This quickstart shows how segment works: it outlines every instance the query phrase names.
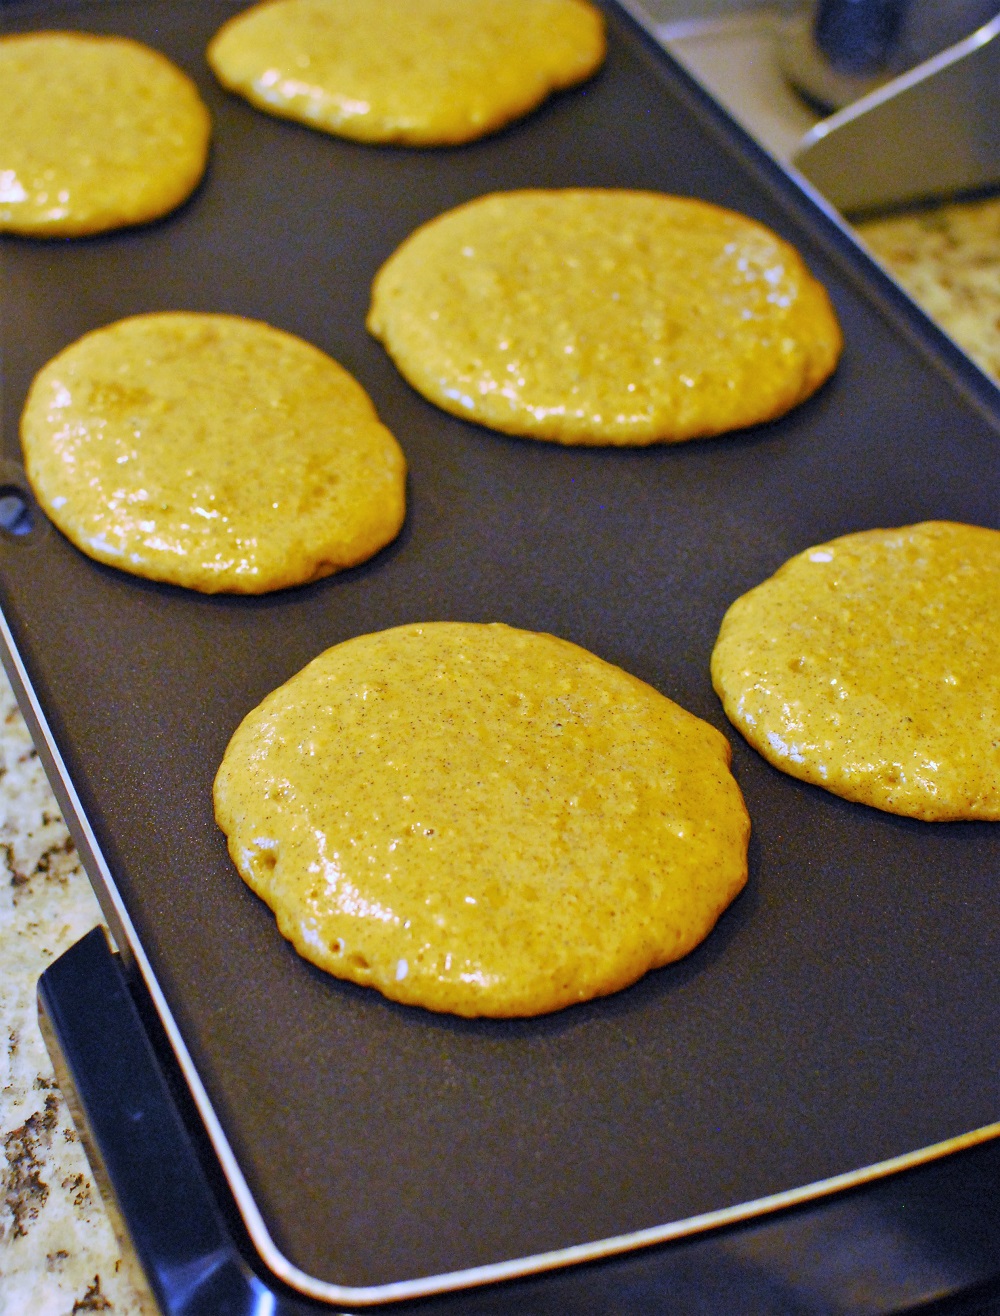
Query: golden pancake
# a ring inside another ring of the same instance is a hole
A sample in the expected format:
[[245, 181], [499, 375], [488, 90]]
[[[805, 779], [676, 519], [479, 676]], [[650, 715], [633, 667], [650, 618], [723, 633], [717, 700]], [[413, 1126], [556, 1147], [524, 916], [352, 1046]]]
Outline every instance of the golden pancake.
[[745, 882], [749, 823], [739, 790], [728, 770], [730, 747], [722, 735], [639, 680], [566, 641], [503, 626], [439, 622], [409, 625], [347, 641], [326, 651], [248, 714], [229, 744], [215, 783], [215, 812], [240, 875], [275, 912], [280, 930], [304, 957], [336, 976], [376, 988], [394, 1000], [467, 1016], [532, 1016], [624, 988], [649, 970], [685, 955], [705, 937]]
[[342, 136], [369, 142], [397, 142], [413, 145], [451, 144], [476, 139], [531, 111], [552, 92], [585, 80], [600, 66], [605, 52], [603, 17], [585, 0], [269, 0], [228, 21], [208, 46], [208, 60], [222, 84], [264, 110]]
[[192, 193], [205, 169], [211, 124], [209, 114], [191, 80], [159, 52], [129, 39], [68, 32], [44, 32], [0, 38], [0, 229], [33, 236], [78, 236], [152, 220], [174, 209]]
[[748, 218], [699, 201], [650, 193], [609, 190], [517, 191], [480, 198], [423, 225], [392, 255], [375, 278], [368, 327], [385, 345], [401, 372], [416, 389], [444, 410], [508, 433], [572, 444], [645, 445], [707, 436], [777, 417], [809, 396], [834, 369], [841, 347], [840, 330], [823, 287], [813, 279], [795, 250], [766, 228]]
[[850, 534], [798, 554], [768, 580], [736, 601], [726, 614], [712, 658], [712, 679], [730, 719], [761, 754], [781, 770], [853, 801], [923, 820], [1000, 819], [1000, 532], [951, 522], [929, 522], [907, 527]]
[[398, 534], [405, 512], [405, 458], [360, 385], [328, 355], [298, 338], [258, 322], [225, 315], [163, 313], [132, 317], [86, 335], [49, 362], [34, 380], [22, 418], [21, 433], [27, 474], [41, 506], [64, 534], [89, 556], [132, 573], [206, 592], [258, 593], [311, 581], [369, 558]]

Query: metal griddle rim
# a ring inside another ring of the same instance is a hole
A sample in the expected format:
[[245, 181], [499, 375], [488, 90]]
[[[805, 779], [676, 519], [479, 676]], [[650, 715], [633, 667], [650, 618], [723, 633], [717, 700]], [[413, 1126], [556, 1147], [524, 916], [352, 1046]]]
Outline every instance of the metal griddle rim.
[[[0, 656], [79, 853], [124, 960], [141, 975], [252, 1241], [265, 1265], [283, 1282], [304, 1295], [329, 1304], [374, 1305], [427, 1297], [609, 1258], [788, 1209], [922, 1165], [1000, 1137], [1000, 1121], [858, 1169], [722, 1209], [596, 1241], [452, 1272], [378, 1285], [355, 1287], [316, 1279], [289, 1261], [274, 1243], [167, 1002], [76, 791], [6, 619], [0, 609]], [[634, 0], [613, 0], [614, 6], [624, 11], [659, 57], [670, 63], [693, 97], [739, 138], [758, 169], [782, 172], [837, 231], [837, 236], [878, 269], [894, 298], [907, 302], [959, 377], [967, 400], [985, 411], [982, 384], [991, 392], [994, 382], [933, 323], [874, 258], [865, 245], [827, 201], [795, 168], [773, 158], [728, 115], [655, 40], [655, 25]]]

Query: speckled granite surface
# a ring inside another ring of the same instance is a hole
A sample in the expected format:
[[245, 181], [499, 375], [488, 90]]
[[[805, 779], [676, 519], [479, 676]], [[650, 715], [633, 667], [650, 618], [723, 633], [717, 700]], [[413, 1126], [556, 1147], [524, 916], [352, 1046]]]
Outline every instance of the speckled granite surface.
[[[150, 1312], [149, 1299], [131, 1286], [38, 1032], [34, 996], [36, 977], [50, 961], [99, 920], [98, 910], [5, 679], [0, 674], [0, 1014], [5, 1042], [0, 1058], [0, 1316], [71, 1316], [88, 1311], [136, 1316]], [[869, 223], [860, 230], [867, 243], [910, 292], [981, 365], [1000, 379], [1000, 197]]]
[[949, 205], [873, 221], [859, 226], [862, 238], [912, 296], [948, 332], [981, 367], [1000, 381], [1000, 195], [972, 202]]
[[34, 989], [38, 975], [50, 962], [101, 919], [99, 911], [5, 678], [0, 674], [0, 1009], [3, 1027], [0, 1060], [0, 1316], [62, 1316], [95, 1312], [132, 1316], [152, 1311], [124, 1274], [118, 1249], [38, 1030]]

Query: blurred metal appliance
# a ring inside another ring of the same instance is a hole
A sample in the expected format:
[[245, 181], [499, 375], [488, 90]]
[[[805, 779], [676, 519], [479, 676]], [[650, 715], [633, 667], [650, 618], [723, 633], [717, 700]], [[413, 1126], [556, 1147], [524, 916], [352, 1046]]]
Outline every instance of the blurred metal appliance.
[[843, 212], [856, 214], [1000, 185], [1000, 0], [813, 0], [807, 5], [781, 0], [625, 0], [634, 11], [640, 8], [652, 33], [777, 158]]
[[[962, 39], [850, 103], [809, 130], [793, 154], [792, 163], [838, 208], [847, 212], [870, 211], [934, 196], [947, 196], [1000, 184], [1000, 13]], [[896, 58], [910, 58], [901, 42], [906, 30], [900, 26]], [[863, 53], [860, 37], [853, 50], [859, 65]]]

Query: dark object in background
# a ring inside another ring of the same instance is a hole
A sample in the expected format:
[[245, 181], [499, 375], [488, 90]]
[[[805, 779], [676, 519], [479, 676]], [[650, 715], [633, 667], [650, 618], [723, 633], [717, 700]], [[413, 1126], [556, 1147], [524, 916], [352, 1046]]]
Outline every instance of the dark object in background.
[[997, 0], [818, 0], [784, 24], [780, 46], [781, 67], [793, 85], [814, 102], [829, 110], [844, 106], [967, 37], [1000, 12]]
[[815, 19], [814, 30], [815, 44], [838, 72], [864, 76], [881, 73], [886, 67], [888, 58], [898, 40], [908, 6], [907, 0], [820, 0]]

